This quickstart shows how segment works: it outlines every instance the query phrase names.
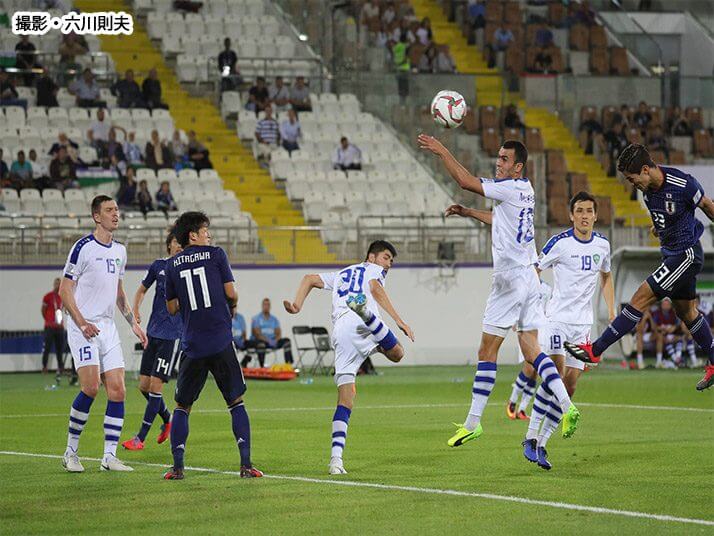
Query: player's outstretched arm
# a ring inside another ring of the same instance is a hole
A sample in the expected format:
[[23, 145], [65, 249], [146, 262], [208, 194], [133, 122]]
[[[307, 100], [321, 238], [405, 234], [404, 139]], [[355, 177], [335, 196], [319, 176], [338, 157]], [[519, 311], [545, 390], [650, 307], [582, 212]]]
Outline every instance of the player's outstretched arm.
[[79, 310], [74, 297], [74, 290], [76, 286], [76, 281], [64, 277], [61, 282], [59, 292], [62, 303], [74, 322], [80, 329], [87, 340], [99, 334], [100, 330], [94, 324], [88, 323]]
[[706, 196], [703, 196], [698, 206], [707, 216], [714, 223], [714, 201], [710, 198]]
[[144, 299], [148, 289], [142, 284], [140, 284], [134, 296], [133, 305], [133, 313], [137, 324], [141, 323], [140, 311], [140, 307]]
[[317, 288], [321, 289], [324, 288], [324, 283], [321, 277], [316, 274], [309, 274], [304, 276], [297, 291], [295, 299], [292, 303], [287, 300], [282, 301], [286, 311], [291, 314], [296, 314], [300, 312], [305, 300], [313, 288]]
[[601, 280], [601, 291], [608, 309], [608, 317], [611, 322], [616, 317], [615, 300], [614, 286], [612, 274], [611, 272], [600, 272]]
[[421, 149], [428, 150], [440, 157], [449, 173], [462, 189], [476, 193], [480, 195], [484, 195], [484, 190], [480, 179], [474, 177], [463, 165], [462, 166], [450, 152], [440, 141], [433, 137], [425, 134], [418, 135], [418, 144]]
[[369, 281], [370, 289], [372, 296], [381, 308], [394, 320], [401, 331], [408, 336], [410, 340], [414, 341], [414, 334], [412, 330], [401, 318], [392, 304], [384, 288], [377, 280], [374, 279]]
[[458, 204], [453, 204], [448, 207], [445, 212], [445, 216], [448, 217], [454, 215], [465, 217], [469, 217], [488, 225], [492, 225], [493, 216], [492, 211], [482, 210], [469, 208]]
[[143, 329], [138, 324], [131, 308], [123, 286], [121, 278], [118, 283], [116, 303], [117, 307], [131, 327], [132, 331], [140, 341], [143, 347], [146, 348], [148, 341], [147, 337]]

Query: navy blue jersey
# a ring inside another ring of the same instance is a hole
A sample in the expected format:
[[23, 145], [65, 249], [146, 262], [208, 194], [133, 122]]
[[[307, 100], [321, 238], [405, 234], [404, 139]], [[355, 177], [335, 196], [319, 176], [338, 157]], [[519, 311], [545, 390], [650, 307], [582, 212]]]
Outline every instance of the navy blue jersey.
[[178, 315], [171, 316], [168, 312], [166, 304], [165, 291], [165, 282], [166, 278], [165, 271], [167, 259], [157, 259], [151, 265], [141, 284], [148, 290], [156, 281], [156, 287], [153, 302], [151, 315], [147, 327], [147, 335], [153, 338], [167, 340], [174, 340], [180, 338], [182, 327], [181, 317]]
[[697, 244], [703, 232], [703, 225], [695, 216], [695, 211], [704, 194], [703, 188], [693, 176], [671, 167], [658, 166], [664, 176], [664, 182], [658, 191], [645, 191], [644, 196], [645, 204], [649, 210], [660, 241], [662, 253], [666, 255], [678, 254]]
[[167, 302], [178, 297], [180, 311], [183, 321], [182, 350], [188, 358], [200, 358], [219, 353], [232, 343], [232, 319], [224, 289], [224, 284], [235, 281], [225, 251], [218, 247], [210, 246], [189, 246], [182, 252], [167, 260], [165, 293]]

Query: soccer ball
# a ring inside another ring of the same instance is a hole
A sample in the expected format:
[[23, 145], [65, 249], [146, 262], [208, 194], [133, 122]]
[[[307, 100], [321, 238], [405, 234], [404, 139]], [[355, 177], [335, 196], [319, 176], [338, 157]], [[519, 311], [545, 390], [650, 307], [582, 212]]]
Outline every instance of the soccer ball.
[[437, 125], [446, 128], [457, 128], [462, 124], [466, 111], [466, 103], [464, 97], [456, 91], [444, 90], [438, 93], [431, 102], [431, 112], [433, 119]]

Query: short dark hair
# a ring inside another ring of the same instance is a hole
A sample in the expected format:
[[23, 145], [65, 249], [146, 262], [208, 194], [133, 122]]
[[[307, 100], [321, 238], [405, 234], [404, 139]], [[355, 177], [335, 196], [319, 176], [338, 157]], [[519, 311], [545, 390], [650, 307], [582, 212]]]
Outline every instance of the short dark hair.
[[517, 140], [506, 140], [502, 145], [502, 149], [513, 149], [515, 154], [515, 163], [522, 163], [525, 168], [528, 158], [528, 153], [527, 149], [523, 143]]
[[91, 213], [92, 217], [100, 212], [102, 203], [109, 201], [113, 201], [112, 197], [105, 195], [99, 195], [94, 197], [91, 204]]
[[165, 241], [167, 253], [170, 253], [170, 249], [171, 243], [176, 237], [174, 228], [172, 228], [169, 232], [166, 238], [166, 243]]
[[366, 257], [367, 259], [371, 253], [376, 255], [385, 250], [389, 251], [395, 259], [397, 256], [397, 252], [394, 246], [389, 242], [385, 240], [376, 240], [371, 243], [368, 248]]
[[179, 244], [184, 248], [189, 245], [189, 234], [192, 232], [198, 233], [202, 227], [210, 225], [210, 220], [205, 213], [198, 211], [191, 211], [181, 214], [175, 223], [173, 231]]
[[629, 144], [622, 152], [618, 158], [617, 165], [617, 169], [622, 173], [634, 173], [639, 174], [644, 166], [654, 167], [655, 164], [645, 146], [638, 144]]
[[589, 201], [593, 202], [595, 213], [597, 213], [598, 207], [597, 200], [593, 195], [588, 192], [584, 191], [580, 191], [571, 198], [569, 205], [571, 215], [574, 212], [575, 204], [579, 202]]

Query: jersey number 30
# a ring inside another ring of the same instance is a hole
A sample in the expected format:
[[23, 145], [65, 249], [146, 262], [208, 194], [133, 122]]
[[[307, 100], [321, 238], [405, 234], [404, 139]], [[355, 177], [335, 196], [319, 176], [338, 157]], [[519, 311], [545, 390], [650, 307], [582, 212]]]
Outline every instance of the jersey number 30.
[[188, 269], [179, 272], [180, 277], [185, 280], [191, 310], [194, 311], [198, 309], [198, 305], [193, 282], [193, 276], [198, 276], [203, 297], [204, 308], [211, 308], [211, 301], [206, 276], [205, 267], [198, 267], [200, 268]]
[[338, 291], [338, 296], [343, 297], [351, 293], [354, 294], [358, 294], [362, 293], [365, 268], [363, 267], [356, 267], [354, 270], [350, 269], [345, 270], [340, 273], [342, 282]]

